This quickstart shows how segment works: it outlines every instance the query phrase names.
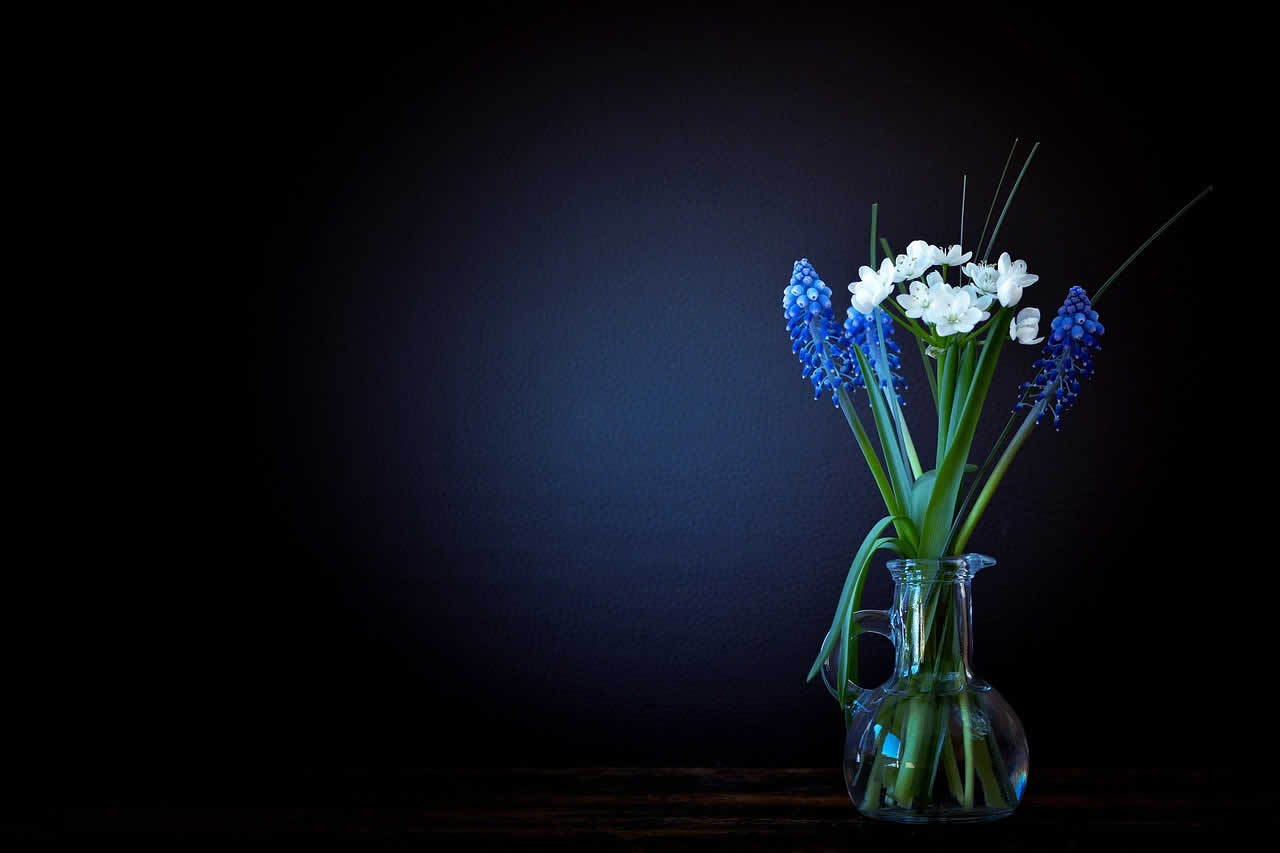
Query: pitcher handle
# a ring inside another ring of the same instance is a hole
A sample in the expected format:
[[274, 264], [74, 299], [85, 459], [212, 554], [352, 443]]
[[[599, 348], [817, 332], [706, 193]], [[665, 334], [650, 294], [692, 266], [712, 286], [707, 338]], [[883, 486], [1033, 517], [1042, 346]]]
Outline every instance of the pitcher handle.
[[[892, 641], [893, 637], [890, 613], [884, 610], [859, 610], [852, 613], [851, 622], [859, 634], [868, 633], [880, 635]], [[822, 668], [823, 681], [831, 695], [839, 701], [838, 691], [835, 687], [839, 665], [839, 656], [847, 651], [847, 642], [834, 643]], [[849, 678], [846, 697], [851, 705], [866, 689]], [[822, 644], [826, 644], [825, 636]]]

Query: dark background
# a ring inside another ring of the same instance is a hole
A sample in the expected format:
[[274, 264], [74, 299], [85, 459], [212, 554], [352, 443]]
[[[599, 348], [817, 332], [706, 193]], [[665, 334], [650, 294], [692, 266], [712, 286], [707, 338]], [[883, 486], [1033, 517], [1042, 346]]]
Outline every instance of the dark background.
[[[1171, 16], [1152, 22], [1022, 12], [870, 15], [797, 10], [516, 12], [476, 7], [422, 24], [291, 21], [246, 28], [228, 43], [216, 117], [242, 162], [243, 193], [214, 243], [261, 249], [261, 269], [223, 287], [233, 319], [212, 363], [229, 392], [146, 464], [200, 472], [174, 491], [150, 495], [155, 535], [124, 579], [86, 588], [102, 602], [77, 646], [78, 682], [44, 674], [57, 708], [33, 730], [91, 772], [164, 786], [322, 765], [835, 765], [842, 732], [833, 701], [804, 677], [829, 621], [852, 553], [883, 509], [843, 418], [812, 396], [789, 349], [779, 301], [794, 259], [808, 256], [833, 289], [840, 316], [866, 251], [871, 202], [880, 202], [880, 231], [897, 250], [918, 236], [943, 245], [958, 239], [962, 174], [969, 176], [964, 245], [975, 242], [1011, 142], [1021, 139], [1011, 172], [1041, 143], [995, 246], [1027, 261], [1040, 280], [1023, 298], [1049, 316], [1073, 283], [1093, 290], [1158, 225], [1209, 183], [1219, 189], [1126, 272], [1099, 306], [1108, 330], [1097, 373], [1059, 433], [1037, 429], [970, 543], [1001, 562], [975, 581], [976, 669], [1018, 709], [1040, 765], [1244, 764], [1239, 711], [1217, 712], [1223, 685], [1250, 678], [1257, 620], [1233, 618], [1232, 544], [1214, 534], [1231, 512], [1250, 515], [1245, 468], [1227, 463], [1244, 379], [1204, 291], [1252, 268], [1224, 262], [1233, 107], [1243, 78], [1224, 58], [1225, 23]], [[989, 448], [1035, 354], [1007, 347], [975, 447]], [[920, 447], [932, 447], [929, 395], [917, 363], [907, 358], [909, 412]], [[892, 585], [878, 560], [863, 605], [886, 606]], [[887, 647], [871, 642], [871, 673], [887, 673]], [[1191, 614], [1210, 601], [1224, 606], [1212, 619]]]

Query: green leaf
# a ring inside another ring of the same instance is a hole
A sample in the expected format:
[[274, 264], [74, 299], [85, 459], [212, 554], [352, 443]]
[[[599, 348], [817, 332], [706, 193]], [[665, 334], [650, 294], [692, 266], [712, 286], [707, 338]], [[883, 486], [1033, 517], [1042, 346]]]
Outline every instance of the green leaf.
[[878, 203], [873, 203], [872, 207], [870, 233], [870, 247], [869, 252], [870, 266], [873, 270], [877, 268], [876, 255], [876, 238], [878, 210]]
[[[920, 556], [932, 558], [942, 557], [949, 538], [960, 481], [965, 470], [975, 430], [1004, 340], [1006, 336], [993, 334], [988, 337], [975, 372], [973, 382], [965, 401], [954, 439], [943, 461], [938, 467], [932, 492], [921, 528]], [[1003, 307], [996, 315], [994, 328], [1000, 329], [1010, 310]]]
[[854, 632], [853, 616], [857, 609], [865, 579], [865, 569], [874, 553], [883, 548], [893, 549], [894, 539], [884, 538], [875, 541], [867, 552], [860, 576], [854, 592], [846, 606], [846, 612], [844, 618], [844, 652], [839, 658], [837, 665], [837, 700], [842, 710], [848, 706], [848, 685], [850, 677], [850, 668], [852, 664], [856, 678], [856, 639], [859, 634]]
[[840, 403], [839, 407], [854, 434], [860, 449], [878, 487], [887, 510], [892, 515], [901, 514], [901, 508], [868, 436], [856, 412], [851, 398], [846, 390], [842, 387], [837, 390], [836, 394]]
[[[923, 523], [936, 478], [937, 470], [932, 468], [916, 479], [906, 508], [912, 523], [917, 532]], [[965, 464], [963, 473], [974, 473], [977, 469], [977, 465]], [[917, 545], [919, 541], [917, 537]]]
[[963, 345], [960, 356], [960, 362], [956, 378], [955, 393], [950, 410], [951, 419], [948, 428], [947, 443], [949, 447], [954, 439], [958, 425], [962, 406], [968, 395], [973, 379], [976, 343], [969, 342]]
[[937, 410], [938, 418], [935, 465], [941, 465], [948, 447], [948, 429], [950, 421], [950, 408], [953, 400], [959, 356], [954, 347], [948, 347], [939, 354], [938, 403]]
[[899, 516], [888, 515], [881, 519], [871, 528], [855, 556], [844, 585], [830, 631], [822, 646], [818, 656], [806, 679], [811, 680], [820, 670], [830, 651], [831, 647], [842, 632], [842, 618], [853, 596], [855, 587], [860, 588], [865, 567], [876, 547], [876, 537]]
[[918, 527], [911, 518], [904, 516], [897, 516], [894, 522], [895, 527], [900, 534], [899, 539], [904, 548], [903, 556], [910, 556], [914, 557], [919, 543]]
[[895, 257], [886, 239], [880, 236], [879, 240], [879, 244], [884, 253], [885, 257], [892, 259]]
[[937, 473], [937, 469], [932, 469], [923, 473], [914, 484], [908, 507], [909, 514], [918, 530], [923, 523], [924, 518], [932, 492]]
[[910, 489], [914, 478], [910, 473], [899, 446], [893, 420], [875, 378], [877, 374], [871, 368], [860, 347], [854, 345], [851, 349], [855, 355], [867, 386], [867, 395], [870, 401], [882, 452], [887, 462], [899, 509], [910, 494]]

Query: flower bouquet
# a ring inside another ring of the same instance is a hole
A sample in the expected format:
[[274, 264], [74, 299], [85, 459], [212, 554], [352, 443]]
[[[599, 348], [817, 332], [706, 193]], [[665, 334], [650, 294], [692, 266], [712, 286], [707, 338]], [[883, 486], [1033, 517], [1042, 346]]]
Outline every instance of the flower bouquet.
[[[1110, 285], [1151, 242], [1213, 189], [1208, 187], [1161, 226], [1091, 295], [1079, 285], [1070, 288], [1042, 336], [1040, 310], [1023, 305], [1027, 290], [1038, 281], [1025, 262], [1004, 251], [990, 261], [999, 231], [1038, 145], [1033, 146], [987, 239], [986, 231], [1005, 179], [1002, 175], [974, 251], [963, 250], [965, 187], [962, 191], [960, 242], [944, 247], [916, 239], [897, 255], [877, 232], [877, 205], [871, 210], [870, 261], [848, 287], [852, 302], [843, 321], [836, 320], [830, 290], [807, 259], [797, 260], [782, 297], [791, 344], [818, 399], [827, 394], [848, 422], [888, 513], [871, 526], [852, 561], [833, 620], [808, 677], [821, 673], [842, 711], [847, 731], [844, 760], [846, 783], [854, 803], [867, 816], [904, 822], [993, 820], [1012, 813], [1026, 788], [1028, 764], [1026, 739], [1015, 713], [993, 688], [974, 675], [969, 663], [972, 576], [995, 560], [965, 551], [970, 537], [1017, 453], [1047, 415], [1057, 429], [1078, 399], [1106, 331], [1096, 307]], [[1010, 395], [1013, 413], [981, 465], [972, 464], [976, 429], [1005, 342], [1042, 348], [1017, 396]], [[914, 338], [935, 409], [936, 437], [931, 468], [904, 415], [901, 333]], [[856, 684], [857, 638], [863, 632], [880, 633], [895, 642], [896, 660], [891, 680], [875, 689]], [[883, 550], [898, 556], [888, 564], [896, 585], [893, 606], [885, 611], [858, 609], [871, 557]], [[853, 401], [858, 388], [865, 391], [879, 453]]]

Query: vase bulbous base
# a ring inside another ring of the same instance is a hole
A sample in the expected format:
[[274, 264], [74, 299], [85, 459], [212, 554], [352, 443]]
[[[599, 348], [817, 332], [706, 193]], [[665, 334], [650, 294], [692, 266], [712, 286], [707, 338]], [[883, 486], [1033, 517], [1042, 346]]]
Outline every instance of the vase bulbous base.
[[892, 691], [883, 688], [866, 692], [853, 706], [845, 745], [844, 768], [846, 787], [855, 806], [867, 818], [902, 823], [969, 823], [995, 821], [1012, 814], [1023, 796], [1028, 776], [1028, 750], [1022, 726], [1008, 703], [991, 686], [976, 681], [950, 692]]

